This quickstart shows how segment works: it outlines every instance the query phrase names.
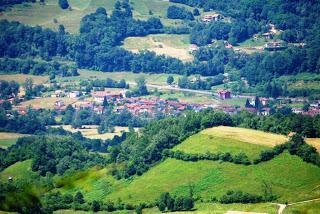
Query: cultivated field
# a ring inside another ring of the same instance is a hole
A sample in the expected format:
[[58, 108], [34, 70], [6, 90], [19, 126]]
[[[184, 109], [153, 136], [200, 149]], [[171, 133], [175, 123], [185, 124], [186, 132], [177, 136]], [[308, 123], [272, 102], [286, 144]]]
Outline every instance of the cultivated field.
[[162, 34], [156, 35], [150, 35], [143, 37], [130, 37], [125, 39], [123, 47], [126, 49], [136, 53], [142, 50], [146, 50], [153, 51], [158, 55], [162, 55], [162, 54], [173, 57], [178, 58], [184, 61], [193, 61], [193, 56], [189, 52], [189, 46], [190, 44], [189, 39], [189, 35]]
[[[118, 136], [122, 134], [122, 132], [127, 132], [129, 131], [128, 127], [122, 127], [116, 126], [115, 128], [115, 132], [113, 133], [109, 133], [99, 134], [97, 130], [98, 126], [94, 125], [86, 125], [81, 129], [75, 129], [70, 126], [72, 125], [64, 125], [60, 126], [51, 126], [57, 128], [57, 127], [61, 127], [66, 130], [72, 132], [76, 132], [80, 131], [84, 137], [86, 137], [92, 139], [100, 139], [104, 140], [107, 139], [111, 139], [115, 136], [117, 135]], [[136, 131], [138, 130], [137, 128]]]
[[13, 80], [21, 84], [22, 84], [27, 80], [25, 79], [29, 78], [33, 79], [34, 84], [42, 84], [48, 81], [49, 80], [48, 76], [39, 76], [24, 74], [0, 74], [0, 80], [13, 81]]
[[20, 137], [27, 136], [29, 135], [20, 134], [16, 133], [4, 132], [0, 132], [0, 148], [6, 149], [7, 148], [12, 145], [16, 143], [16, 140]]
[[53, 109], [54, 107], [55, 102], [59, 100], [62, 100], [65, 104], [66, 105], [72, 104], [78, 100], [74, 98], [61, 97], [63, 98], [47, 97], [42, 97], [44, 98], [39, 98], [33, 99], [26, 101], [20, 103], [18, 107], [20, 106], [22, 107], [26, 107], [30, 106], [33, 108], [37, 109], [41, 108], [46, 109]]

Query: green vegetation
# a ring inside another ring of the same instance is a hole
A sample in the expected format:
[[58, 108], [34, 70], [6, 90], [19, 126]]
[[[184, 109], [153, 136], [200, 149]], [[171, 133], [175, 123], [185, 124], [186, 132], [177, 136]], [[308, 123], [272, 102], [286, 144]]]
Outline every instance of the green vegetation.
[[309, 202], [300, 204], [296, 204], [288, 206], [284, 211], [284, 214], [298, 214], [302, 213], [313, 214], [317, 214], [319, 212], [320, 208], [320, 203], [319, 201], [315, 201], [313, 202]]
[[0, 139], [0, 148], [6, 149], [8, 147], [14, 144], [15, 144], [17, 139]]
[[258, 157], [261, 151], [262, 151], [269, 147], [260, 145], [256, 145], [245, 142], [238, 140], [226, 137], [219, 137], [212, 135], [208, 135], [200, 133], [190, 137], [180, 144], [173, 149], [173, 151], [180, 151], [191, 154], [206, 154], [207, 152], [214, 153], [220, 152], [224, 153], [228, 152], [232, 155], [236, 155], [241, 153], [245, 153], [249, 158], [250, 161]]
[[3, 182], [7, 182], [9, 177], [12, 177], [13, 180], [18, 180], [22, 181], [33, 177], [38, 175], [38, 173], [32, 171], [31, 167], [32, 163], [32, 161], [31, 159], [20, 162], [17, 162], [14, 164], [8, 167], [2, 171], [0, 173], [0, 181]]

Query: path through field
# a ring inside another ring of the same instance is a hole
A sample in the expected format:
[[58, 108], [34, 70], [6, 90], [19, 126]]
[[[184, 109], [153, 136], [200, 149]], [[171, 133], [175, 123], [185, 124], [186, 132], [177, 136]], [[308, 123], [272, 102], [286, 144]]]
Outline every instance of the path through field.
[[296, 202], [288, 204], [289, 205], [283, 204], [276, 204], [279, 206], [278, 213], [278, 214], [282, 214], [286, 207], [298, 204], [308, 203], [310, 202], [319, 201], [320, 199], [320, 198], [316, 198], [318, 199], [305, 200], [305, 201]]

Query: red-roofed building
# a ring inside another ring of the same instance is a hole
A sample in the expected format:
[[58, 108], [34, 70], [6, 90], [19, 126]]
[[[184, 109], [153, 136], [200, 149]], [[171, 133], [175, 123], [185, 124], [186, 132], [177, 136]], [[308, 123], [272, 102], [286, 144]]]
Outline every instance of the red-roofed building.
[[230, 90], [226, 90], [222, 89], [223, 90], [218, 90], [217, 93], [219, 98], [223, 100], [227, 99], [231, 99], [231, 91]]

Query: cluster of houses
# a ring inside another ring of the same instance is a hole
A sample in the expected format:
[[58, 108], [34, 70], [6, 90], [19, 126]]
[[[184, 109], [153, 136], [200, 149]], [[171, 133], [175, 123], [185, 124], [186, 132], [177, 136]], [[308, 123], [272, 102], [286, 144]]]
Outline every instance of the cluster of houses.
[[[137, 97], [129, 98], [125, 97], [125, 91], [121, 92], [98, 91], [91, 93], [93, 101], [79, 101], [72, 104], [73, 108], [77, 110], [81, 110], [85, 109], [94, 111], [98, 114], [103, 114], [103, 106], [104, 102], [111, 103], [115, 106], [114, 111], [119, 113], [126, 109], [134, 115], [137, 116], [146, 113], [150, 115], [154, 115], [159, 112], [172, 115], [177, 114], [187, 109], [202, 110], [203, 106], [195, 104], [194, 105], [176, 101], [168, 100], [161, 99], [157, 97], [151, 97], [150, 99]], [[62, 100], [55, 101], [54, 108], [57, 110], [65, 110], [66, 106]]]
[[301, 108], [292, 108], [292, 111], [297, 114], [299, 114], [308, 115], [314, 117], [312, 116], [320, 115], [320, 101], [317, 101], [317, 102], [310, 104], [309, 110], [305, 111]]

